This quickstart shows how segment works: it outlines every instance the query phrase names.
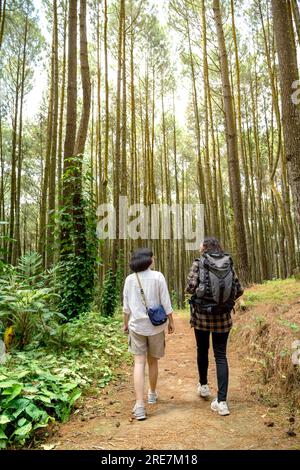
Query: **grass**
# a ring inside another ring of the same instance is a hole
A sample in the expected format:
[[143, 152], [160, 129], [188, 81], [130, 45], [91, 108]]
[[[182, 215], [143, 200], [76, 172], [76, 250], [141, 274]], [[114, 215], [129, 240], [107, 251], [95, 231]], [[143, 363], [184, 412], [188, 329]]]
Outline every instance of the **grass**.
[[278, 280], [266, 281], [262, 284], [253, 286], [248, 290], [245, 293], [240, 303], [243, 308], [250, 308], [260, 304], [277, 305], [278, 303], [282, 304], [291, 302], [295, 300], [300, 297], [300, 282], [294, 278], [290, 278], [285, 280]]

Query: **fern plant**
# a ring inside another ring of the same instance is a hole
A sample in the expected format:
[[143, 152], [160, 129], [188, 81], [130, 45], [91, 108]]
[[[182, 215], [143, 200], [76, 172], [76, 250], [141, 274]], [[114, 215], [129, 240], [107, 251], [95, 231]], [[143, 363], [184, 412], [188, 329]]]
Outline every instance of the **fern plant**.
[[8, 327], [12, 327], [13, 337], [13, 345], [19, 349], [23, 349], [34, 341], [39, 341], [49, 328], [49, 324], [55, 320], [65, 319], [64, 316], [57, 312], [57, 307], [59, 299], [59, 295], [55, 291], [53, 279], [54, 275], [54, 271], [43, 272], [42, 259], [38, 253], [34, 252], [28, 252], [19, 259], [17, 266], [6, 270], [6, 274], [0, 278], [0, 321], [1, 329], [5, 331]]
[[8, 284], [5, 287], [2, 283], [2, 289], [0, 301], [0, 318], [13, 327], [16, 347], [21, 350], [34, 340], [38, 341], [47, 330], [48, 323], [55, 318], [60, 318], [64, 319], [63, 315], [50, 308], [54, 295], [51, 289], [16, 289]]
[[23, 283], [31, 286], [35, 285], [40, 282], [41, 282], [42, 278], [43, 269], [42, 258], [40, 254], [36, 252], [28, 252], [19, 258], [18, 264], [16, 270], [16, 275], [19, 280]]

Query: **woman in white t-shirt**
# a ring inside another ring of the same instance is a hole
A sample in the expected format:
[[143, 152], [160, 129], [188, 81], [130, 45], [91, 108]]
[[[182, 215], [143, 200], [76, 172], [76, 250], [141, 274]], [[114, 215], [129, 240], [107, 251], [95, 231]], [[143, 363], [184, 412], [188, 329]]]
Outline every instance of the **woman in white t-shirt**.
[[[148, 393], [148, 404], [155, 404], [157, 400], [156, 386], [158, 377], [158, 359], [164, 356], [165, 348], [165, 328], [168, 327], [169, 334], [173, 333], [175, 329], [172, 315], [173, 311], [166, 281], [162, 273], [151, 269], [154, 261], [152, 250], [144, 248], [136, 251], [131, 256], [130, 267], [133, 273], [126, 277], [123, 294], [124, 331], [129, 334], [129, 351], [133, 353], [135, 361], [134, 366], [134, 383], [136, 395], [136, 403], [133, 409], [133, 414], [136, 419], [141, 420], [146, 419], [146, 415], [144, 401], [144, 389], [146, 357], [147, 357], [149, 369], [149, 379], [150, 387]], [[148, 308], [154, 308], [162, 305], [168, 317], [168, 321], [162, 325], [154, 326], [150, 320], [146, 309], [145, 302]]]

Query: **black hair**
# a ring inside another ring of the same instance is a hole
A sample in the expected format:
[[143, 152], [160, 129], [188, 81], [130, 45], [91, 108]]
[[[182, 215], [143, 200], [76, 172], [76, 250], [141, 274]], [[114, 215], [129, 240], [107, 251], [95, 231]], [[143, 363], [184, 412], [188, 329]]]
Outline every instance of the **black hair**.
[[139, 272], [144, 271], [148, 269], [152, 263], [153, 251], [147, 248], [140, 248], [142, 249], [138, 249], [132, 253], [131, 258], [129, 265], [132, 271], [135, 272]]
[[224, 251], [218, 239], [214, 237], [206, 237], [203, 242], [203, 249], [204, 253], [219, 253], [223, 254], [225, 252]]

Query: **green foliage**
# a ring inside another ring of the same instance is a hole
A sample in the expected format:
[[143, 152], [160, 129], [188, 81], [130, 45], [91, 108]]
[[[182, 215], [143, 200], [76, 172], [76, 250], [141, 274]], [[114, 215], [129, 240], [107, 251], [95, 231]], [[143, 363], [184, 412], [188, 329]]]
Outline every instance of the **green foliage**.
[[[61, 302], [59, 307], [62, 314], [68, 319], [74, 318], [89, 310], [91, 304], [94, 298], [97, 260], [97, 251], [99, 243], [96, 234], [95, 202], [94, 196], [91, 192], [87, 192], [80, 195], [78, 199], [78, 206], [74, 205], [74, 194], [70, 195], [66, 206], [62, 207], [58, 215], [57, 226], [61, 233], [65, 230], [68, 234], [65, 240], [61, 241], [60, 251], [61, 253], [61, 264], [59, 270], [58, 280], [60, 287]], [[75, 180], [76, 168], [71, 167], [67, 176], [74, 184]], [[83, 186], [90, 187], [90, 178], [87, 174], [83, 179]]]
[[124, 277], [124, 259], [121, 253], [118, 260], [116, 273], [115, 274], [111, 268], [106, 271], [101, 294], [100, 311], [102, 315], [108, 317], [113, 316], [116, 310], [120, 303], [122, 285]]
[[38, 341], [45, 331], [47, 323], [55, 317], [65, 318], [58, 312], [52, 311], [49, 307], [53, 294], [50, 289], [33, 289], [29, 290], [21, 289], [16, 289], [8, 284], [2, 284], [0, 303], [0, 318], [8, 324], [12, 325], [15, 337], [15, 344], [17, 348], [21, 350], [34, 340]]
[[89, 374], [97, 380], [97, 384], [101, 386], [99, 379], [102, 375], [103, 369], [111, 368], [122, 360], [127, 347], [126, 339], [123, 333], [120, 320], [103, 317], [100, 317], [98, 312], [92, 312], [87, 314], [83, 314], [79, 317], [63, 325], [56, 325], [45, 339], [45, 345], [48, 350], [67, 356], [70, 361], [74, 360], [77, 365], [82, 361], [88, 364]]
[[108, 269], [105, 274], [101, 296], [101, 300], [100, 309], [101, 314], [108, 317], [113, 315], [115, 311], [118, 301], [116, 289], [116, 281], [115, 276], [112, 269]]
[[179, 296], [177, 291], [173, 290], [172, 289], [171, 295], [171, 299], [173, 308], [177, 310], [178, 309], [180, 308]]
[[[21, 350], [33, 341], [38, 342], [45, 332], [49, 323], [54, 319], [65, 319], [56, 309], [57, 300], [58, 296], [51, 285], [51, 278], [54, 273], [43, 272], [41, 258], [39, 254], [32, 252], [21, 257], [16, 267], [6, 266], [5, 273], [0, 280], [0, 317], [2, 325], [2, 329], [9, 326], [13, 326], [14, 338], [14, 346]], [[45, 287], [47, 283], [50, 287]]]
[[300, 285], [294, 278], [290, 278], [285, 280], [278, 279], [278, 280], [267, 281], [259, 285], [254, 286], [253, 289], [246, 291], [243, 297], [243, 304], [246, 308], [250, 308], [255, 305], [259, 303], [274, 304], [282, 303], [292, 301], [300, 296]]
[[48, 329], [48, 336], [44, 338], [47, 348], [14, 353], [0, 372], [0, 445], [3, 449], [8, 446], [22, 446], [35, 435], [36, 430], [55, 420], [64, 421], [68, 419], [75, 402], [80, 396], [83, 391], [105, 387], [114, 377], [116, 367], [127, 359], [127, 342], [122, 332], [120, 319], [114, 320], [99, 317], [99, 313], [93, 312], [81, 316], [64, 325], [53, 324], [52, 329]]
[[59, 420], [64, 421], [68, 418], [75, 401], [80, 397], [81, 393], [78, 387], [82, 379], [71, 370], [61, 369], [58, 373], [54, 374], [49, 371], [46, 361], [42, 365], [30, 356], [18, 354], [13, 360], [11, 366], [3, 367], [0, 374], [0, 448], [4, 448], [8, 445], [24, 445], [27, 439], [31, 437], [37, 429], [47, 426], [49, 421]]
[[76, 317], [83, 313], [88, 311], [94, 296], [95, 270], [95, 263], [93, 259], [84, 259], [73, 254], [68, 256], [68, 259], [62, 262], [60, 268], [59, 279], [60, 295], [61, 299], [59, 308], [62, 313], [68, 320]]
[[281, 319], [279, 322], [280, 323], [285, 326], [286, 326], [291, 329], [294, 333], [298, 333], [300, 330], [300, 325], [296, 323], [288, 321], [288, 320]]
[[22, 256], [21, 256], [18, 262], [17, 271], [16, 271], [18, 278], [29, 285], [35, 284], [39, 281], [43, 271], [42, 258], [40, 254], [35, 252], [29, 252]]

